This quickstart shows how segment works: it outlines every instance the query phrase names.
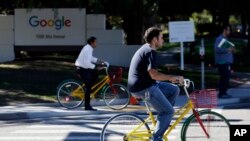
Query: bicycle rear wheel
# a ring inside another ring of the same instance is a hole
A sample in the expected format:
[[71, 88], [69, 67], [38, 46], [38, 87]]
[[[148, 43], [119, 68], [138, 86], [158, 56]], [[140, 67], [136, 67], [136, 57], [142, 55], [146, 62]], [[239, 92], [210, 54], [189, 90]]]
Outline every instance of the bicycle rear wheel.
[[60, 105], [66, 108], [71, 109], [78, 107], [83, 103], [84, 99], [84, 90], [80, 83], [75, 80], [67, 80], [59, 84], [57, 91], [57, 99]]
[[104, 91], [104, 95], [103, 97], [106, 104], [109, 108], [116, 110], [122, 109], [126, 107], [129, 103], [130, 98], [130, 94], [126, 87], [120, 84], [112, 84], [112, 86], [108, 85]]
[[125, 113], [123, 114], [119, 114], [112, 117], [106, 122], [102, 130], [101, 134], [100, 141], [136, 141], [149, 140], [149, 139], [151, 135], [150, 129], [147, 123], [145, 123], [143, 119], [136, 115], [131, 113]]
[[229, 141], [230, 139], [230, 134], [229, 125], [230, 125], [227, 119], [223, 116], [218, 113], [214, 112], [210, 110], [204, 110], [206, 111], [201, 111], [199, 116], [209, 136], [210, 137], [207, 137], [199, 123], [197, 119], [194, 115], [191, 115], [190, 118], [187, 119], [183, 126], [182, 133], [182, 140], [185, 141]]

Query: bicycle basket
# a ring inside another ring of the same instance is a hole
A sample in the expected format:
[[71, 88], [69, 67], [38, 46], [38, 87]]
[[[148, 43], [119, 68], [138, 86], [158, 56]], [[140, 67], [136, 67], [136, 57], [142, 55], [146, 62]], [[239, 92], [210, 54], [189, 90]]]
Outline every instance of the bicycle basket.
[[120, 67], [116, 67], [118, 68], [110, 68], [109, 71], [109, 76], [112, 81], [112, 82], [119, 83], [122, 81], [122, 68]]
[[217, 107], [217, 93], [215, 89], [205, 89], [203, 90], [199, 90], [195, 91], [190, 94], [190, 99], [192, 102], [195, 108], [213, 108]]

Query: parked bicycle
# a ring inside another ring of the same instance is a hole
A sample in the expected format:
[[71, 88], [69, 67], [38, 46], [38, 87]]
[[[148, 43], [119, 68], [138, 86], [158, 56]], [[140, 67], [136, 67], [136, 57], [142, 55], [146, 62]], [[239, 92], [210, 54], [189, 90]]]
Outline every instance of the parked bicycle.
[[[120, 72], [119, 69], [114, 72], [109, 72], [109, 64], [107, 63], [106, 62], [105, 69], [106, 76], [101, 79], [94, 84], [92, 88], [91, 99], [96, 99], [98, 100], [103, 99], [103, 100], [108, 107], [112, 109], [117, 110], [125, 108], [129, 103], [130, 98], [130, 94], [126, 87], [120, 82], [122, 78], [121, 70]], [[81, 81], [80, 81], [73, 79], [68, 79], [70, 80], [66, 80], [59, 84], [57, 88], [57, 99], [60, 105], [66, 108], [71, 109], [76, 108], [82, 105], [84, 101], [85, 88], [85, 84]], [[118, 80], [120, 81], [115, 81]]]
[[[185, 78], [183, 87], [185, 92], [188, 99], [187, 103], [181, 108], [175, 112], [176, 119], [174, 118], [172, 123], [170, 127], [165, 131], [163, 138], [166, 141], [168, 141], [168, 136], [187, 115], [192, 110], [192, 114], [188, 117], [187, 117], [182, 126], [181, 133], [181, 141], [203, 141], [207, 140], [212, 141], [229, 141], [230, 136], [229, 125], [229, 121], [225, 117], [220, 114], [210, 109], [217, 106], [217, 95], [215, 90], [206, 90], [194, 91], [189, 95], [187, 89], [193, 82]], [[147, 119], [143, 119], [139, 116], [135, 114], [131, 113], [124, 113], [116, 115], [110, 118], [105, 124], [102, 130], [100, 137], [101, 141], [149, 141], [151, 137], [153, 132], [156, 124], [156, 120], [152, 112], [149, 107], [146, 99], [144, 99], [148, 115]], [[204, 110], [198, 110], [198, 108], [207, 108]]]

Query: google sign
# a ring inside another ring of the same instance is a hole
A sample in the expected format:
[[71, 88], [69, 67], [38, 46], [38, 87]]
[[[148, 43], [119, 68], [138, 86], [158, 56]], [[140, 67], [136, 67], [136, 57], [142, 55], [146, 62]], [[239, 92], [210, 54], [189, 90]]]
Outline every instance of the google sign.
[[57, 30], [59, 30], [64, 27], [70, 27], [71, 25], [71, 20], [67, 19], [65, 19], [63, 15], [61, 18], [62, 19], [51, 19], [45, 20], [47, 19], [41, 19], [37, 16], [31, 16], [29, 19], [29, 24], [33, 27], [39, 27], [37, 26], [44, 27], [53, 27]]
[[[77, 46], [85, 44], [86, 35], [86, 9], [72, 8], [65, 8], [53, 9], [47, 8], [43, 9], [36, 9], [36, 8], [28, 10], [26, 9], [15, 9], [15, 45], [18, 46], [62, 46], [60, 45], [67, 46]], [[25, 36], [22, 35], [25, 33]]]

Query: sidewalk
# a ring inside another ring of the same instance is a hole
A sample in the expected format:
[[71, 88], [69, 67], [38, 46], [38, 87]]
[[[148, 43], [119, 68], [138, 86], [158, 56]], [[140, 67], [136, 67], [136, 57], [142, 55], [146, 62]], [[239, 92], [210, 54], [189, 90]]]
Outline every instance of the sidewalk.
[[[118, 111], [112, 110], [105, 106], [105, 104], [99, 101], [97, 102], [92, 102], [94, 107], [98, 109], [98, 111], [84, 111], [84, 107], [80, 107], [76, 109], [65, 109], [61, 107], [60, 107], [58, 103], [50, 103], [28, 104], [23, 104], [16, 106], [6, 106], [0, 107], [0, 121], [3, 120], [5, 121], [10, 120], [31, 119], [44, 118], [55, 117], [72, 116], [87, 115], [100, 112], [100, 113], [107, 112], [107, 113], [114, 112], [125, 112], [138, 111], [145, 107], [141, 105], [127, 105], [129, 106], [121, 111]], [[249, 104], [250, 106], [250, 81], [247, 82], [247, 83], [236, 88], [232, 88], [228, 90], [228, 93], [234, 97], [227, 99], [218, 99], [218, 108], [233, 108], [239, 104]], [[179, 107], [183, 105], [187, 100], [186, 96], [184, 95], [180, 95], [177, 99], [175, 106], [175, 107]]]

